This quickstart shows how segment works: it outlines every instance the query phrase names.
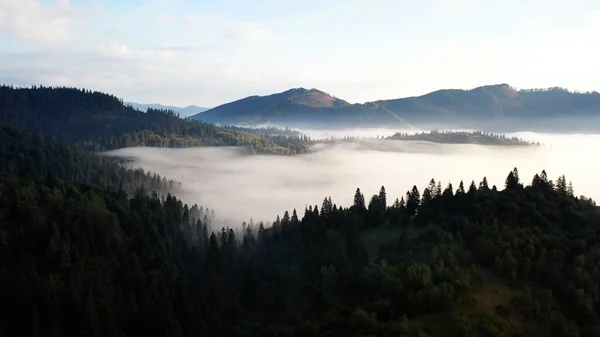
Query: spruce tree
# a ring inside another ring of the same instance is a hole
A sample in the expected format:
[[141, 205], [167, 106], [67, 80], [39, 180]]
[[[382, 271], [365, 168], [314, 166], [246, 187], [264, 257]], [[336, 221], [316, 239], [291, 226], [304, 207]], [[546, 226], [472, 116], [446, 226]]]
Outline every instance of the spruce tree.
[[384, 186], [381, 186], [381, 187], [378, 198], [381, 205], [381, 209], [385, 211], [387, 208], [387, 200], [386, 191]]
[[407, 197], [406, 206], [408, 214], [412, 216], [416, 214], [417, 210], [420, 205], [421, 196], [416, 185], [414, 185], [411, 191], [407, 193]]
[[366, 209], [365, 200], [363, 195], [360, 190], [360, 188], [357, 188], [354, 198], [354, 207], [359, 210], [363, 210]]

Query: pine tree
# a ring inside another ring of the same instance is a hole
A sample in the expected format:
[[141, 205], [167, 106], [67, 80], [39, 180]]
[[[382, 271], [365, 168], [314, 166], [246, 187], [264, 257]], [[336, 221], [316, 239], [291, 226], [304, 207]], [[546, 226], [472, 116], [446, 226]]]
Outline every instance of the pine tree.
[[459, 184], [459, 187], [457, 191], [457, 194], [465, 194], [465, 190], [463, 181], [461, 180]]
[[[235, 248], [236, 246], [236, 241], [235, 234], [234, 230], [230, 228], [228, 232], [227, 245], [228, 243], [229, 248]], [[264, 227], [263, 225], [263, 229], [264, 231]], [[262, 221], [261, 224], [262, 226]]]
[[360, 190], [360, 188], [357, 188], [354, 198], [354, 207], [359, 210], [363, 210], [366, 209], [365, 200], [363, 195]]
[[480, 182], [479, 187], [480, 190], [486, 192], [484, 191], [489, 191], [489, 189], [488, 182], [486, 177], [483, 177], [483, 180]]
[[220, 247], [222, 248], [226, 248], [227, 246], [228, 235], [227, 231], [223, 226], [220, 235]]
[[[436, 192], [437, 186], [435, 181], [436, 180], [432, 178], [429, 183], [426, 189], [427, 190], [429, 190], [429, 194], [431, 199], [435, 198], [439, 195], [436, 195]], [[425, 194], [425, 191], [422, 193]]]
[[283, 217], [281, 221], [282, 226], [285, 230], [291, 223], [290, 216], [288, 211], [285, 211]]
[[556, 185], [556, 190], [561, 193], [563, 194], [567, 194], [567, 186], [566, 179], [564, 175], [558, 177]]
[[508, 175], [505, 181], [505, 187], [508, 189], [513, 189], [521, 187], [518, 171], [516, 167], [508, 174]]
[[574, 192], [572, 182], [569, 182], [568, 186], [567, 187], [567, 195], [571, 197], [574, 197]]
[[333, 206], [331, 201], [331, 197], [327, 198], [325, 198], [322, 204], [321, 212], [321, 216], [325, 218], [329, 216], [331, 214]]
[[548, 179], [547, 174], [545, 170], [542, 170], [541, 175], [540, 173], [540, 178], [542, 182], [548, 183]]
[[368, 207], [368, 210], [371, 212], [379, 212], [381, 203], [380, 204], [379, 196], [376, 194], [374, 194], [370, 200]]
[[445, 197], [452, 197], [454, 194], [453, 187], [452, 183], [449, 182], [447, 186], [442, 195]]
[[422, 197], [422, 201], [421, 204], [426, 204], [432, 200], [432, 196], [429, 187], [428, 187], [424, 189]]
[[384, 186], [381, 186], [381, 187], [378, 198], [381, 205], [381, 209], [385, 211], [387, 208], [387, 200], [386, 191]]
[[472, 179], [472, 181], [469, 187], [468, 193], [469, 195], [473, 195], [477, 193], [477, 188], [474, 181]]
[[415, 215], [420, 204], [421, 197], [417, 187], [418, 186], [414, 185], [411, 191], [407, 193], [407, 198], [406, 205], [407, 211], [410, 216]]
[[266, 240], [266, 231], [263, 223], [262, 220], [259, 224], [259, 226], [257, 235], [257, 239], [259, 244], [263, 244]]

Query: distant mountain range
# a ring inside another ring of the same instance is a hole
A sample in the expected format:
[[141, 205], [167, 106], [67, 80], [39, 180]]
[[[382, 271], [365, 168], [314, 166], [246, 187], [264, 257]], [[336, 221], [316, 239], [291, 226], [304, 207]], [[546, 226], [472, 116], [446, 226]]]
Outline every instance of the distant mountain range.
[[158, 104], [143, 104], [131, 102], [125, 102], [126, 105], [130, 105], [135, 109], [145, 112], [150, 108], [153, 109], [172, 110], [177, 113], [183, 118], [189, 117], [203, 112], [210, 109], [209, 108], [201, 107], [195, 105], [191, 105], [186, 107], [181, 107], [173, 106]]
[[440, 90], [421, 96], [375, 101], [362, 104], [351, 104], [346, 101], [316, 89], [297, 88], [266, 96], [253, 96], [218, 106], [191, 117], [193, 119], [220, 124], [252, 125], [271, 124], [295, 127], [317, 127], [326, 128], [349, 127], [413, 127], [443, 128], [447, 127], [482, 128], [494, 131], [536, 130], [557, 131], [561, 130], [582, 131], [600, 130], [600, 94], [596, 92], [579, 93], [560, 88], [517, 90], [507, 84], [498, 84], [479, 87], [469, 90], [450, 89]]

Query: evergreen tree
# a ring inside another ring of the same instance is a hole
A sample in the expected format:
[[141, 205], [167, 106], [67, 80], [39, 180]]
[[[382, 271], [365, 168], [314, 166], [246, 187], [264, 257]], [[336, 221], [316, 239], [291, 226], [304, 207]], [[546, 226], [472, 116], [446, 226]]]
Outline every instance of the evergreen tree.
[[564, 175], [558, 177], [556, 185], [556, 190], [563, 194], [567, 195], [567, 186], [566, 179]]
[[432, 199], [431, 191], [430, 191], [429, 187], [428, 187], [424, 189], [422, 197], [422, 201], [421, 204], [425, 204], [431, 201]]
[[381, 186], [381, 188], [379, 194], [378, 199], [381, 204], [381, 208], [382, 210], [386, 210], [387, 208], [387, 200], [386, 191], [384, 186]]
[[472, 181], [469, 187], [468, 194], [471, 195], [475, 195], [477, 192], [477, 188], [474, 181]]
[[457, 194], [461, 195], [465, 194], [465, 190], [463, 181], [461, 180], [459, 184], [459, 187], [457, 191]]
[[407, 193], [407, 198], [406, 205], [407, 213], [411, 216], [415, 215], [420, 205], [421, 196], [416, 185], [414, 185], [411, 191]]
[[514, 168], [508, 175], [505, 181], [505, 187], [508, 189], [514, 189], [520, 187], [520, 182], [517, 168]]
[[354, 208], [358, 210], [362, 210], [366, 209], [364, 197], [359, 188], [357, 188], [354, 198]]
[[483, 179], [480, 183], [479, 188], [479, 190], [486, 192], [490, 190], [489, 189], [488, 182], [486, 177], [483, 177]]
[[569, 182], [568, 186], [567, 187], [567, 195], [571, 197], [574, 197], [574, 192], [572, 182]]
[[442, 195], [447, 198], [452, 197], [454, 195], [453, 188], [452, 184], [449, 182], [445, 190], [444, 190]]

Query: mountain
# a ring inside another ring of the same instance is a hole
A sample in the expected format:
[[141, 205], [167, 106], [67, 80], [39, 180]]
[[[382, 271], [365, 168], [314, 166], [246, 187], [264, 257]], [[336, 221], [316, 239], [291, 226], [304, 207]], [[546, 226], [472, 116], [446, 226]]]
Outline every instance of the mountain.
[[295, 88], [287, 91], [266, 96], [252, 96], [216, 107], [199, 114], [189, 117], [192, 119], [221, 124], [228, 124], [255, 125], [267, 123], [285, 124], [299, 126], [322, 124], [341, 126], [372, 125], [391, 124], [407, 126], [402, 120], [390, 114], [383, 108], [377, 104], [372, 103], [362, 104], [352, 104], [316, 89]]
[[301, 88], [266, 96], [253, 96], [219, 106], [190, 118], [222, 124], [284, 124], [290, 126], [334, 127], [361, 126], [384, 127], [403, 127], [410, 126], [435, 128], [444, 127], [485, 128], [497, 131], [510, 131], [516, 128], [527, 129], [565, 129], [583, 131], [600, 129], [600, 94], [596, 92], [580, 93], [560, 88], [517, 90], [507, 84], [499, 84], [479, 87], [469, 90], [449, 89], [440, 90], [421, 96], [375, 101], [362, 104], [352, 104], [315, 89], [308, 90]]
[[184, 118], [201, 113], [209, 109], [210, 108], [200, 107], [195, 105], [191, 105], [184, 107], [171, 106], [167, 105], [157, 104], [143, 104], [131, 102], [125, 102], [125, 105], [131, 106], [135, 109], [145, 112], [149, 109], [171, 110], [177, 113], [180, 117]]
[[[492, 128], [509, 131], [518, 128], [545, 130], [557, 128], [575, 130], [585, 130], [591, 119], [595, 122], [600, 121], [600, 94], [596, 92], [583, 93], [573, 92], [560, 88], [516, 90], [507, 84], [498, 84], [479, 87], [469, 90], [446, 89], [433, 92], [422, 96], [379, 101], [375, 102], [404, 118], [413, 125], [426, 126], [441, 126], [448, 125], [457, 127]], [[593, 128], [598, 131], [598, 126]]]

